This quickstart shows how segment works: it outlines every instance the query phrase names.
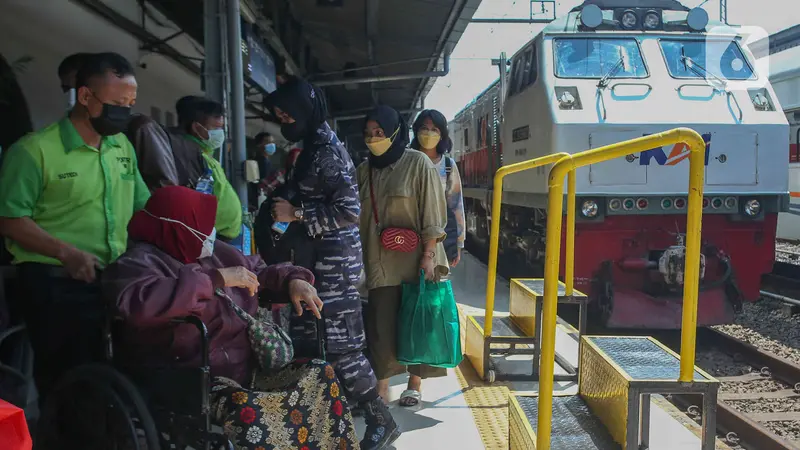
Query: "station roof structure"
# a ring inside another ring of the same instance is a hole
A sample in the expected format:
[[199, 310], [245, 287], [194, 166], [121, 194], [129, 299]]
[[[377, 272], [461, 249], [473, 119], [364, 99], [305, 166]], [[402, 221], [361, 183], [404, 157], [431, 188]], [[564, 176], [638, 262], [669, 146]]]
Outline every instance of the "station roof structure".
[[[402, 112], [410, 120], [423, 105], [423, 99], [432, 87], [438, 75], [444, 75], [449, 65], [449, 53], [454, 48], [482, 0], [240, 0], [244, 20], [257, 26], [259, 33], [290, 72], [303, 76], [322, 87], [327, 97], [331, 117], [336, 120], [340, 137], [354, 147], [362, 146], [362, 117], [376, 104], [386, 104]], [[198, 0], [150, 0], [151, 3], [197, 41], [203, 42], [203, 9]]]

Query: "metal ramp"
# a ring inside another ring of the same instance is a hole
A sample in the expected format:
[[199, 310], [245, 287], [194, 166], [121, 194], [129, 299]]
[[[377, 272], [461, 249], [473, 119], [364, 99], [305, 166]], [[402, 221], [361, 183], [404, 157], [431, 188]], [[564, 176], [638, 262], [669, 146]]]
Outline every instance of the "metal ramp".
[[[615, 448], [608, 437], [624, 450], [647, 448], [649, 441], [650, 394], [693, 393], [704, 395], [702, 450], [713, 450], [715, 445], [717, 381], [694, 366], [700, 269], [700, 257], [705, 141], [695, 130], [680, 128], [574, 154], [553, 154], [500, 168], [495, 175], [491, 212], [491, 224], [485, 319], [482, 325], [472, 316], [467, 318], [466, 349], [468, 358], [481, 376], [490, 382], [498, 378], [490, 357], [493, 352], [492, 344], [502, 341], [507, 344], [541, 346], [538, 395], [534, 409], [530, 399], [513, 397], [509, 402], [509, 432], [511, 449], [535, 450], [590, 448]], [[555, 342], [558, 303], [569, 297], [578, 298], [573, 292], [575, 240], [575, 169], [680, 141], [690, 149], [687, 219], [684, 264], [684, 291], [681, 353], [680, 358], [651, 337], [582, 337], [580, 344], [579, 396], [553, 398], [556, 359]], [[502, 200], [502, 184], [504, 176], [552, 163], [548, 184], [545, 269], [543, 280], [511, 280], [512, 295], [523, 300], [507, 322], [500, 321], [497, 326], [513, 336], [495, 335], [493, 315]], [[562, 230], [562, 220], [565, 228], [564, 284], [559, 282]], [[566, 178], [566, 203], [563, 198]]]
[[[551, 438], [551, 446], [555, 449], [606, 450], [618, 450], [622, 448], [614, 439], [600, 420], [592, 414], [587, 404], [578, 396], [554, 396], [552, 409], [553, 431]], [[509, 403], [509, 443], [512, 450], [532, 449], [536, 447], [536, 438], [535, 431], [539, 414], [538, 407], [538, 398], [533, 396], [511, 396]]]
[[[541, 351], [541, 329], [544, 279], [512, 279], [510, 283], [509, 316], [498, 317], [488, 314], [492, 319], [491, 336], [486, 337], [486, 315], [468, 315], [466, 322], [466, 355], [481, 378], [490, 383], [497, 381], [536, 381], [539, 375], [539, 358]], [[505, 373], [499, 370], [493, 358], [513, 355], [532, 355], [531, 370], [527, 373]], [[559, 282], [558, 303], [579, 305], [580, 317], [579, 337], [585, 329], [587, 296], [579, 291], [573, 291], [572, 295], [566, 295], [566, 284]], [[565, 370], [566, 374], [555, 374], [553, 378], [557, 381], [578, 381], [578, 370], [564, 357], [556, 352], [556, 362]]]

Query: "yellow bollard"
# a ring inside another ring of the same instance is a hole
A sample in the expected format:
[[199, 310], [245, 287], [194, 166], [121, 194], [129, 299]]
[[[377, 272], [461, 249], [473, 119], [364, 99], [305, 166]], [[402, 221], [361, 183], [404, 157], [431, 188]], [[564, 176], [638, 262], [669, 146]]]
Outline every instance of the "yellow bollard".
[[[537, 433], [537, 450], [549, 450], [552, 424], [552, 408], [558, 278], [559, 270], [564, 177], [574, 172], [576, 168], [679, 142], [687, 143], [690, 151], [690, 170], [686, 238], [686, 257], [682, 327], [681, 364], [679, 381], [687, 382], [692, 381], [694, 368], [698, 293], [699, 287], [699, 265], [704, 169], [705, 142], [696, 131], [686, 128], [679, 128], [673, 130], [561, 157], [551, 169], [548, 186], [548, 204], [542, 332]], [[568, 204], [574, 213], [574, 186], [568, 186]], [[568, 246], [575, 244], [568, 232], [567, 237], [568, 251], [575, 251]], [[574, 221], [571, 226], [574, 233]], [[570, 283], [571, 276], [565, 282]]]

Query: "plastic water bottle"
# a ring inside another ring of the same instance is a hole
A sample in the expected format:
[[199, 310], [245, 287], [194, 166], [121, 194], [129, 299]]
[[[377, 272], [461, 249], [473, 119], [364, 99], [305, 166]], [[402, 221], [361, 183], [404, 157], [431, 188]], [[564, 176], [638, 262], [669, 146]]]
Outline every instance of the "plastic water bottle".
[[200, 178], [197, 183], [196, 187], [196, 191], [209, 195], [213, 195], [213, 189], [214, 181], [211, 169], [206, 169], [204, 173]]

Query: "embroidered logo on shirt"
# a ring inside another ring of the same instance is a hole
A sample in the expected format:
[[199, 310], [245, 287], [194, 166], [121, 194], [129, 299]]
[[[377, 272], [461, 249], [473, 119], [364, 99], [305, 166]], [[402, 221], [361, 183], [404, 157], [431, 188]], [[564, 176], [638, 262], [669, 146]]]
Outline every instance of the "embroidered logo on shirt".
[[58, 175], [58, 179], [63, 180], [77, 177], [79, 173], [75, 172], [67, 172]]

